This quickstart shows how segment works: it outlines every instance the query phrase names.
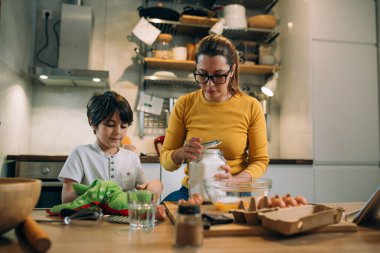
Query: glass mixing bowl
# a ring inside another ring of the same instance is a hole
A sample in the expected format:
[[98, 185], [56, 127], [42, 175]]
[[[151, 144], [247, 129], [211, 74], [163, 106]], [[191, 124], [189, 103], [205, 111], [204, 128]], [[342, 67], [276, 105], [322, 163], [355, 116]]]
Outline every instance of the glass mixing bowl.
[[264, 196], [269, 196], [272, 185], [272, 179], [260, 178], [252, 180], [254, 181], [249, 181], [242, 179], [238, 182], [232, 182], [228, 180], [217, 180], [213, 177], [211, 178], [205, 178], [203, 183], [207, 194], [210, 201], [220, 210], [226, 212], [233, 209], [237, 209], [240, 201], [243, 201], [245, 208], [248, 208], [251, 198], [251, 197], [255, 197], [257, 203], [260, 198]]

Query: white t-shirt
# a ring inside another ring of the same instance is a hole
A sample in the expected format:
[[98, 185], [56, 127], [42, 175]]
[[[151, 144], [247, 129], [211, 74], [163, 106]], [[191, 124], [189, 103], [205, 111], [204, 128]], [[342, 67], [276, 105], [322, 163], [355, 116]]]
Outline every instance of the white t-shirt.
[[122, 188], [125, 191], [134, 189], [137, 184], [143, 184], [145, 181], [140, 160], [136, 153], [121, 147], [116, 154], [112, 155], [107, 154], [95, 143], [93, 144], [76, 146], [67, 159], [58, 177], [59, 181], [63, 181], [65, 177], [80, 183], [90, 185], [95, 179], [109, 180], [117, 182]]

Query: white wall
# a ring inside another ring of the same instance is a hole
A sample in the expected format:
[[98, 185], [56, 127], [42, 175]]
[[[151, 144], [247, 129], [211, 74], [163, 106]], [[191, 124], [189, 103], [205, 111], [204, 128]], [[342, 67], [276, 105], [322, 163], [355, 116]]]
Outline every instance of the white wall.
[[27, 76], [28, 66], [32, 63], [34, 43], [34, 25], [35, 14], [34, 10], [36, 5], [35, 1], [20, 1], [4, 0], [1, 2], [0, 25], [0, 125], [0, 175], [4, 176], [2, 172], [3, 162], [6, 155], [13, 153], [29, 153], [29, 131], [31, 119], [31, 95], [32, 86], [29, 77]]
[[[99, 0], [86, 0], [81, 3], [87, 6], [91, 6], [93, 10], [94, 21], [93, 40], [91, 46], [90, 69], [109, 70], [111, 89], [125, 96], [133, 108], [135, 108], [139, 79], [139, 67], [136, 63], [136, 56], [134, 49], [137, 45], [126, 40], [126, 35], [131, 34], [132, 29], [139, 19], [137, 8], [140, 4], [140, 1], [111, 0], [107, 1]], [[48, 87], [37, 84], [33, 92], [32, 123], [30, 153], [34, 154], [55, 155], [67, 155], [75, 145], [88, 143], [94, 141], [92, 131], [87, 122], [85, 107], [89, 99], [95, 91], [103, 91], [102, 89], [80, 88], [72, 88], [68, 87], [60, 88]], [[53, 12], [53, 19], [50, 24], [55, 23], [59, 18], [60, 8], [60, 1], [38, 0], [36, 44], [36, 51], [44, 44], [44, 24], [40, 14], [42, 9], [51, 8]], [[149, 136], [139, 139], [137, 124], [139, 115], [135, 111], [134, 122], [128, 131], [128, 133], [139, 152], [154, 152], [153, 139], [157, 136]], [[46, 52], [46, 57], [50, 62], [56, 63], [55, 52], [57, 45], [53, 42], [54, 35], [51, 27], [48, 34], [52, 41]]]

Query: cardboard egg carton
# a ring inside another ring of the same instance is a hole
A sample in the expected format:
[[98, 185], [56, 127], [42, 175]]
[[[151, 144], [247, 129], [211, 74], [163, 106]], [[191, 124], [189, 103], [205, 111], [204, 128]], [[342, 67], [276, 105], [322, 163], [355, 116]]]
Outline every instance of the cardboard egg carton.
[[279, 209], [275, 211], [266, 213], [260, 213], [259, 216], [263, 227], [270, 229], [285, 235], [291, 235], [312, 230], [329, 225], [338, 223], [342, 220], [344, 209], [342, 208], [334, 208], [328, 207], [324, 205], [312, 204], [314, 205], [308, 205], [293, 207]]
[[240, 202], [238, 209], [230, 211], [234, 217], [234, 223], [242, 223], [252, 225], [262, 224], [263, 227], [270, 229], [285, 235], [291, 235], [316, 229], [325, 226], [341, 222], [343, 215], [344, 209], [339, 207], [337, 208], [332, 208], [324, 205], [316, 204], [310, 204], [296, 207], [278, 208], [269, 208], [268, 201], [268, 197], [264, 197], [262, 204], [262, 208], [258, 209], [255, 198], [251, 197], [249, 208], [245, 209], [243, 202]]
[[273, 211], [279, 209], [277, 208], [269, 208], [269, 200], [267, 196], [264, 196], [262, 200], [262, 206], [259, 210], [255, 197], [251, 197], [250, 202], [248, 209], [246, 209], [242, 201], [241, 200], [238, 206], [238, 209], [232, 210], [229, 212], [233, 214], [235, 224], [236, 223], [241, 223], [251, 225], [255, 225], [260, 223], [259, 214], [259, 213], [263, 213]]

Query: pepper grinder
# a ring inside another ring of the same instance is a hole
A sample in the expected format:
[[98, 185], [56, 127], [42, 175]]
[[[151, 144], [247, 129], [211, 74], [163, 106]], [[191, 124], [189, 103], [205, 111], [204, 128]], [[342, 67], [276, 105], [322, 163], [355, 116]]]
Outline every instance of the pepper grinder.
[[200, 207], [197, 205], [180, 205], [178, 209], [177, 217], [175, 225], [175, 241], [174, 243], [176, 247], [197, 247], [202, 246], [203, 242], [203, 225], [202, 218], [200, 212]]

